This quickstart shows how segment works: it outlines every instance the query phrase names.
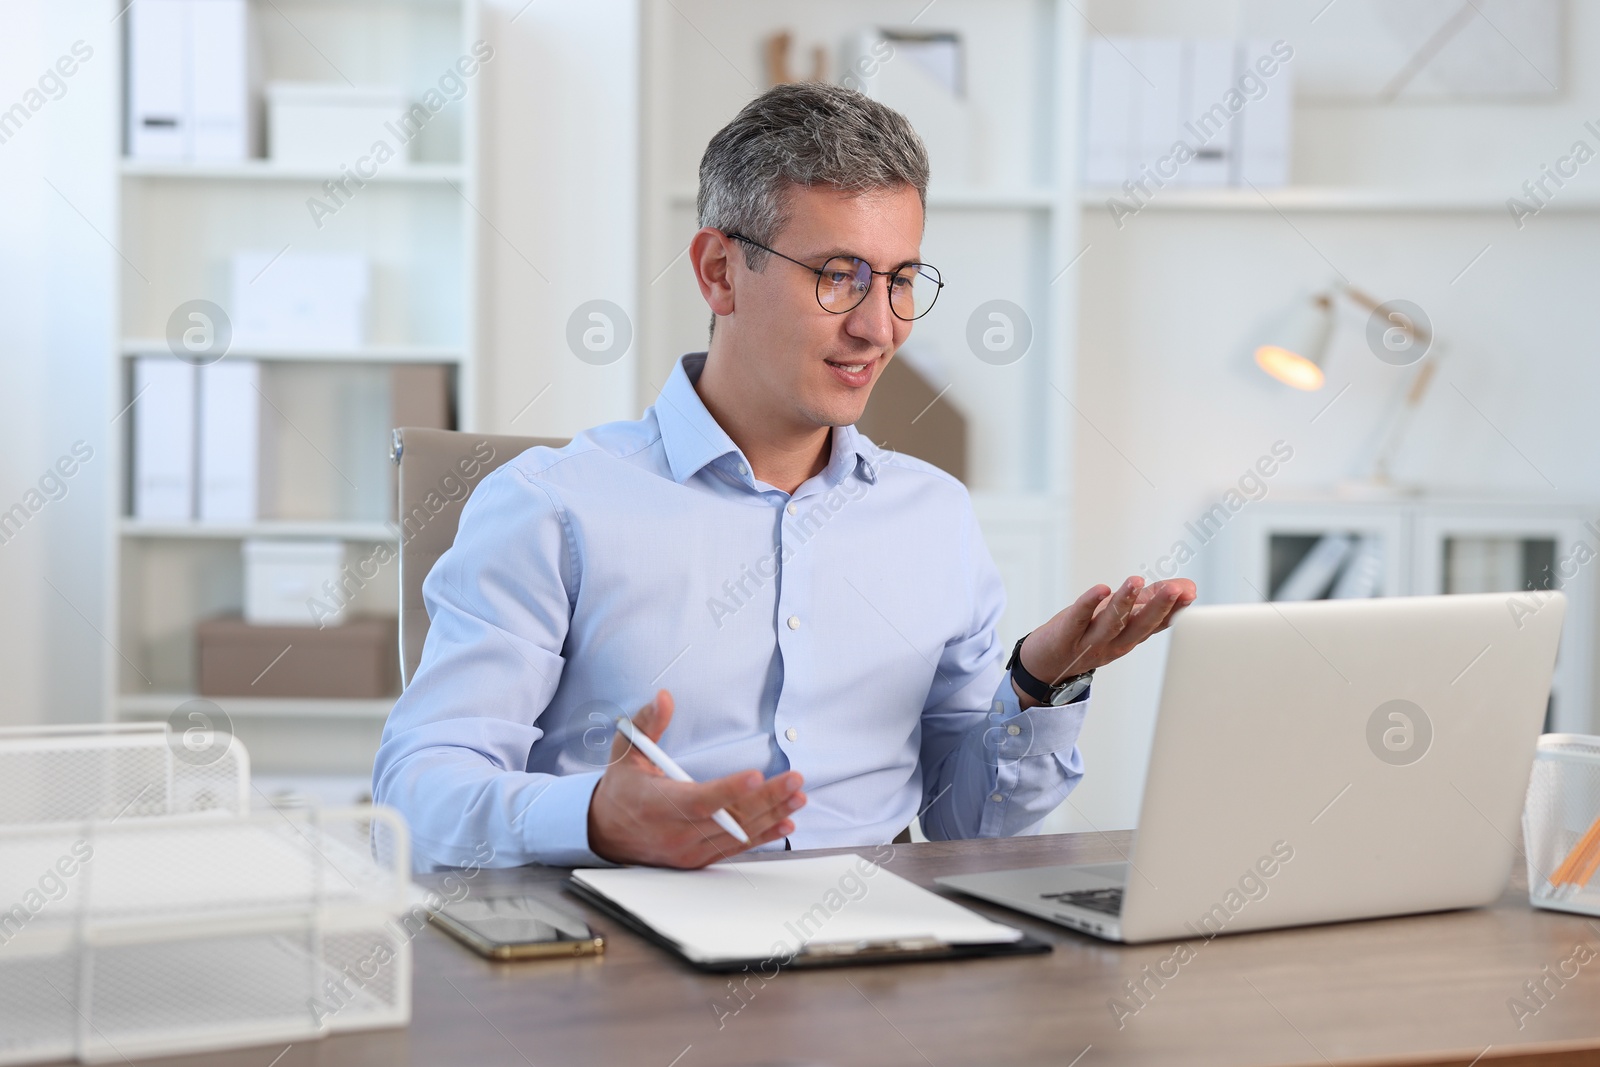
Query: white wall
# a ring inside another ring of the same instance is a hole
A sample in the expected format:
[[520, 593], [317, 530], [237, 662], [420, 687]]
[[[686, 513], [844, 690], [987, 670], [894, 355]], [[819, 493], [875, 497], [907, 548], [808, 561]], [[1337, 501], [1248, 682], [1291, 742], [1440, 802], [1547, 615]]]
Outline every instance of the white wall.
[[636, 318], [638, 215], [639, 20], [637, 0], [591, 0], [582, 4], [492, 0], [483, 6], [483, 28], [497, 55], [488, 66], [481, 141], [483, 231], [481, 235], [481, 429], [495, 432], [564, 436], [600, 422], [633, 417], [637, 343], [615, 363], [598, 367], [579, 360], [567, 346], [567, 318], [584, 302], [604, 298]]
[[[1600, 381], [1591, 310], [1600, 281], [1600, 213], [1542, 214], [1519, 232], [1505, 210], [1438, 214], [1179, 213], [1145, 210], [1119, 230], [1098, 207], [1085, 216], [1077, 402], [1128, 460], [1086, 425], [1077, 426], [1075, 587], [1119, 579], [1148, 565], [1182, 533], [1182, 528], [1277, 440], [1289, 442], [1296, 455], [1271, 482], [1272, 490], [1319, 488], [1362, 473], [1376, 430], [1410, 372], [1382, 365], [1364, 346], [1360, 313], [1343, 312], [1322, 392], [1303, 395], [1269, 381], [1249, 362], [1250, 329], [1300, 292], [1322, 286], [1338, 272], [1383, 298], [1406, 298], [1424, 307], [1449, 353], [1396, 465], [1396, 478], [1429, 486], [1600, 500], [1600, 463], [1589, 432]], [[1474, 191], [1501, 202], [1581, 136], [1583, 120], [1600, 115], [1600, 9], [1572, 3], [1569, 30], [1569, 90], [1556, 103], [1527, 105], [1324, 105], [1296, 108], [1294, 184]], [[1136, 820], [1161, 671], [1160, 640], [1097, 676], [1094, 711], [1083, 738], [1089, 776], [1053, 826], [1131, 827]], [[1224, 0], [1102, 0], [1085, 11], [1107, 33], [1234, 35], [1235, 4]], [[1593, 164], [1562, 192], [1569, 197], [1600, 192], [1600, 164]], [[1313, 425], [1311, 419], [1348, 382], [1352, 388]], [[1466, 274], [1460, 273], [1487, 244], [1491, 250]], [[1204, 551], [1190, 573], [1204, 580]]]
[[107, 241], [115, 241], [113, 162], [117, 137], [110, 97], [118, 62], [110, 19], [118, 8], [100, 0], [69, 0], [53, 3], [10, 3], [0, 14], [0, 111], [8, 109], [79, 39], [94, 51], [89, 60], [0, 149], [0, 328], [0, 511], [20, 502], [51, 466], [81, 438], [96, 455], [68, 481], [66, 496], [43, 506], [0, 551], [0, 724], [94, 719], [100, 715], [104, 577], [109, 538], [104, 522], [111, 393], [105, 375], [111, 334], [113, 271], [121, 263]]

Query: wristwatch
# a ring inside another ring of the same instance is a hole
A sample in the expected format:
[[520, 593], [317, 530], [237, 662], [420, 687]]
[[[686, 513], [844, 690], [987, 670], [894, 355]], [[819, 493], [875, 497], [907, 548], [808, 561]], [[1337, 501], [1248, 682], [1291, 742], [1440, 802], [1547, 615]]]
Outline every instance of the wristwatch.
[[1018, 688], [1035, 700], [1044, 705], [1058, 707], [1069, 703], [1080, 697], [1089, 687], [1094, 673], [1094, 669], [1071, 676], [1054, 686], [1033, 676], [1021, 663], [1020, 654], [1022, 646], [1028, 635], [1024, 635], [1016, 644], [1006, 666]]

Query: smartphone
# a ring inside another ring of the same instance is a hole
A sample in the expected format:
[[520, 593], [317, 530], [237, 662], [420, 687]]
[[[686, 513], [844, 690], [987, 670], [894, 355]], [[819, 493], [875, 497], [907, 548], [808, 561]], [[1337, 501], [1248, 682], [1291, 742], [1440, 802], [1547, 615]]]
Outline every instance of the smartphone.
[[468, 898], [445, 905], [433, 914], [433, 920], [445, 931], [482, 956], [493, 959], [515, 959], [593, 955], [604, 951], [604, 939], [598, 936], [581, 920], [531, 896]]

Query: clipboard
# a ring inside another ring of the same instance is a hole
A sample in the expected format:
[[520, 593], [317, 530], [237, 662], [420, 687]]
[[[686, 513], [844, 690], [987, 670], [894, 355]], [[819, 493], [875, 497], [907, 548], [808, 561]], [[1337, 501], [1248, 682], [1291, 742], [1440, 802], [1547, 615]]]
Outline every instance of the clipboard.
[[[770, 967], [809, 968], [1046, 954], [1052, 945], [971, 911], [956, 902], [915, 885], [861, 857], [847, 854], [840, 856], [777, 860], [753, 864], [718, 864], [700, 871], [666, 871], [644, 868], [578, 871], [564, 885], [573, 895], [704, 973], [723, 973]], [[815, 901], [808, 912], [797, 911], [796, 902]]]

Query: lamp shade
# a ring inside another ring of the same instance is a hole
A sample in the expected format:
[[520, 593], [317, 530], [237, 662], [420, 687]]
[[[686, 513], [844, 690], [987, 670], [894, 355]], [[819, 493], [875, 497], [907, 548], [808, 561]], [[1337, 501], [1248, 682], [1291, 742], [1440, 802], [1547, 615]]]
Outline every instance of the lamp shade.
[[1260, 368], [1275, 379], [1297, 389], [1312, 391], [1322, 388], [1325, 378], [1322, 366], [1325, 360], [1334, 325], [1332, 299], [1326, 293], [1318, 293], [1306, 300], [1298, 300], [1254, 351], [1254, 358]]

